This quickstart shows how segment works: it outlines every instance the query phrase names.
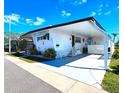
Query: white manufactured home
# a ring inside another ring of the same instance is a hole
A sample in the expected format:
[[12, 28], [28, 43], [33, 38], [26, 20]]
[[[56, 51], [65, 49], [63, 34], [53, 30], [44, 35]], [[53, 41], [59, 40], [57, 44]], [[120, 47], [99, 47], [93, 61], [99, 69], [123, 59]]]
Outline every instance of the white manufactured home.
[[[56, 58], [64, 57], [69, 56], [74, 56], [87, 53], [90, 54], [104, 54], [104, 58], [106, 61], [108, 57], [108, 53], [110, 53], [111, 56], [114, 50], [114, 44], [111, 38], [104, 29], [93, 17], [89, 17], [89, 18], [82, 19], [73, 21], [71, 22], [55, 25], [46, 27], [32, 31], [29, 32], [23, 35], [25, 37], [32, 37], [32, 38], [37, 50], [43, 53], [46, 49], [51, 48], [52, 48], [57, 52], [57, 56]], [[109, 47], [109, 51], [108, 50]]]

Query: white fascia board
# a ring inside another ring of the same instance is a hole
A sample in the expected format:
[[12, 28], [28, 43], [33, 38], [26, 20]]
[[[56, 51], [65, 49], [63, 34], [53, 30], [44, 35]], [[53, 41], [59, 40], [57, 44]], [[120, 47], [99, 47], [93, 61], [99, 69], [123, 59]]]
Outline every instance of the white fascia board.
[[108, 35], [105, 31], [98, 26], [95, 21], [92, 21], [94, 25], [93, 25], [97, 30], [102, 32], [103, 34]]
[[94, 24], [97, 29], [98, 27], [99, 32], [100, 31], [108, 37], [110, 41], [111, 40], [113, 42], [112, 38], [109, 36], [109, 34], [98, 26], [97, 25], [95, 21], [93, 21]]
[[111, 39], [106, 31], [105, 31], [99, 27], [96, 23], [96, 21], [92, 21], [94, 27], [99, 31], [100, 31]]

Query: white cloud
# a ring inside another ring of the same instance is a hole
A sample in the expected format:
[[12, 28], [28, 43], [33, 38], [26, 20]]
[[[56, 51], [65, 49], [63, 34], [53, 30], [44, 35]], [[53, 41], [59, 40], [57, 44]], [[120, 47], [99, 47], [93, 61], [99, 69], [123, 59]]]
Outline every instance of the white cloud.
[[9, 23], [10, 22], [10, 18], [9, 17], [5, 15], [4, 17], [4, 21], [5, 23]]
[[42, 25], [45, 21], [45, 19], [38, 17], [35, 18], [37, 19], [34, 23], [34, 25], [39, 26], [37, 25]]
[[62, 4], [70, 5], [77, 6], [87, 3], [88, 0], [60, 0], [58, 1]]
[[32, 19], [25, 19], [26, 23], [29, 25], [33, 25], [33, 23], [34, 23]]
[[38, 17], [35, 18], [37, 19], [27, 19], [25, 20], [27, 24], [32, 25], [39, 26], [37, 25], [42, 25], [45, 21], [45, 19]]
[[[20, 24], [26, 25], [26, 23], [29, 25], [36, 25], [34, 26], [42, 25], [45, 21], [45, 19], [38, 17], [34, 18], [36, 19], [31, 19], [27, 18], [27, 19], [18, 14], [13, 13], [10, 15], [5, 15], [4, 17], [4, 21], [5, 23], [9, 23], [11, 18], [11, 23], [15, 25]], [[69, 15], [68, 13], [67, 15]]]
[[111, 14], [111, 11], [108, 11], [104, 13], [104, 15], [108, 15]]
[[75, 1], [71, 3], [76, 6], [81, 5], [88, 2], [86, 1], [88, 0], [73, 0]]
[[9, 23], [10, 21], [11, 18], [11, 23], [13, 24], [22, 23], [20, 22], [21, 16], [20, 15], [12, 13], [11, 15], [5, 15], [4, 17], [4, 21], [5, 23]]
[[61, 13], [62, 16], [71, 16], [71, 13], [68, 12], [64, 10], [62, 10]]
[[81, 0], [85, 3], [88, 1], [86, 0]]
[[71, 13], [67, 13], [66, 15], [69, 16], [71, 16]]
[[32, 23], [33, 22], [32, 19], [26, 19], [26, 23]]
[[96, 12], [92, 11], [90, 15], [91, 16], [95, 16], [96, 14]]

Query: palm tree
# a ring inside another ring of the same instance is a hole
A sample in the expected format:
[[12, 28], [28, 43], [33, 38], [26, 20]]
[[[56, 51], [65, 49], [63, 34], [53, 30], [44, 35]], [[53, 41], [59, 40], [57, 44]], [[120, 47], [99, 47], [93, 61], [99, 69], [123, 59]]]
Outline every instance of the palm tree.
[[113, 42], [115, 42], [115, 38], [117, 37], [118, 33], [112, 33], [113, 37]]

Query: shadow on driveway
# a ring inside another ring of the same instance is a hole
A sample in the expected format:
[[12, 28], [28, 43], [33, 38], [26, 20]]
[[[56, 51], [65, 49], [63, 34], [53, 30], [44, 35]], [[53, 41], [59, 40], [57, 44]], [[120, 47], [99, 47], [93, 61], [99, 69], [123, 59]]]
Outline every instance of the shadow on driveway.
[[82, 69], [86, 69], [97, 70], [105, 70], [105, 68], [99, 68], [87, 67], [82, 67], [74, 66], [66, 65], [64, 66], [70, 67]]
[[80, 59], [84, 57], [89, 56], [89, 54], [82, 54], [84, 55], [80, 55], [71, 57], [60, 58], [52, 60], [45, 61], [41, 62], [41, 63], [52, 66], [56, 67], [60, 67], [72, 62]]

